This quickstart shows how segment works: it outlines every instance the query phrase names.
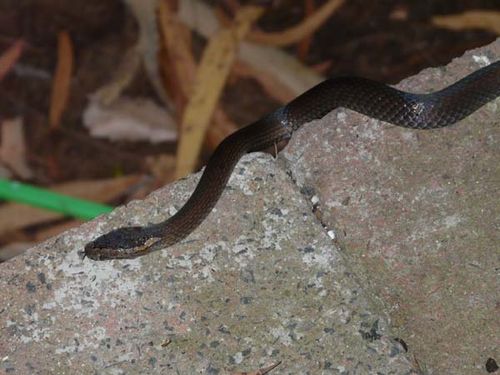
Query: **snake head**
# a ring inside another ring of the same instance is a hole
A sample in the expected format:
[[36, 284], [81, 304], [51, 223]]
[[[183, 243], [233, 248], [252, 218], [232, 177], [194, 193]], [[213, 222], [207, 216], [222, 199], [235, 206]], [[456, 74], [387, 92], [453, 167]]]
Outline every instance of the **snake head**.
[[131, 227], [124, 227], [113, 230], [105, 234], [86, 244], [84, 251], [85, 256], [91, 259], [96, 260], [125, 259], [131, 259], [139, 256], [151, 251], [150, 247], [161, 239], [157, 237], [150, 231], [145, 231], [143, 227], [133, 226]]

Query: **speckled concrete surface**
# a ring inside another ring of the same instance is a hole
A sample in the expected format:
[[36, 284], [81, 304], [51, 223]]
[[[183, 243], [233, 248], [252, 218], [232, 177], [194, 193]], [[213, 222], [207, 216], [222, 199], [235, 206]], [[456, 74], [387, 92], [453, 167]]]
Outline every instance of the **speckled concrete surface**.
[[195, 185], [196, 178], [192, 177], [161, 190], [142, 202], [135, 202], [116, 210], [107, 217], [86, 224], [38, 247], [0, 266], [0, 331], [0, 370], [10, 374], [146, 374], [231, 374], [237, 371], [248, 371], [283, 361], [271, 374], [417, 374], [401, 345], [392, 340], [385, 317], [376, 313], [371, 303], [345, 264], [341, 254], [311, 212], [310, 204], [270, 156], [250, 155], [240, 162], [217, 208], [194, 234], [169, 250], [131, 261], [95, 262], [80, 258], [77, 253], [88, 240], [114, 227], [129, 224], [143, 224], [161, 219], [175, 208], [170, 202], [183, 202]]
[[[37, 247], [22, 256], [0, 265], [0, 371], [11, 374], [120, 374], [124, 373], [221, 374], [253, 370], [282, 360], [282, 364], [270, 374], [417, 374], [484, 374], [487, 358], [499, 360], [498, 273], [499, 255], [500, 112], [498, 100], [454, 127], [430, 132], [415, 132], [389, 126], [341, 109], [297, 134], [278, 163], [268, 156], [250, 155], [239, 163], [228, 188], [208, 220], [180, 245], [138, 260], [97, 263], [79, 258], [77, 253], [87, 241], [117, 226], [159, 221], [180, 206], [195, 186], [194, 176], [159, 191], [142, 202], [136, 202]], [[407, 90], [418, 91], [441, 88], [486, 63], [500, 58], [500, 41], [472, 52], [445, 68], [426, 71], [400, 85]], [[339, 252], [326, 233], [331, 227], [344, 250]], [[392, 338], [400, 336], [409, 346], [408, 354]], [[319, 204], [313, 215], [309, 196]], [[392, 319], [380, 312], [384, 307]]]
[[[326, 227], [335, 229], [342, 245], [367, 288], [382, 300], [392, 319], [391, 323], [426, 374], [486, 374], [485, 364], [489, 357], [500, 363], [500, 324], [499, 313], [500, 279], [498, 274], [500, 255], [500, 101], [498, 99], [455, 126], [432, 131], [413, 131], [384, 124], [346, 110], [335, 111], [316, 124], [311, 124], [297, 134], [284, 153], [290, 173], [305, 194], [315, 195], [319, 201], [318, 213]], [[447, 85], [486, 64], [500, 59], [500, 39], [492, 44], [469, 53], [445, 67], [427, 70], [398, 86], [403, 89], [415, 92], [433, 91]]]

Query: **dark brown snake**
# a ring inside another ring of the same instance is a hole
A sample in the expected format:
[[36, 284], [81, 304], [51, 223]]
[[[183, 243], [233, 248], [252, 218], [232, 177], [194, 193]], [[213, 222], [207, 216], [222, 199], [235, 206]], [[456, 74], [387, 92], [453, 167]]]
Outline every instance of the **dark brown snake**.
[[376, 119], [388, 122], [398, 126], [416, 129], [432, 129], [451, 125], [467, 116], [482, 106], [500, 95], [500, 60], [490, 65], [476, 71], [457, 82], [439, 91], [428, 94], [406, 93], [381, 83], [362, 78], [350, 77], [332, 78], [319, 84], [269, 115], [237, 131], [222, 141], [211, 157], [194, 192], [185, 204], [175, 215], [160, 223], [143, 227], [136, 226], [118, 228], [99, 237], [85, 246], [84, 255], [94, 260], [123, 259], [139, 257], [175, 244], [190, 234], [209, 214], [219, 199], [238, 160], [246, 153], [264, 150], [277, 144], [285, 145], [296, 130], [306, 123], [321, 118], [334, 109], [340, 107], [345, 107]]

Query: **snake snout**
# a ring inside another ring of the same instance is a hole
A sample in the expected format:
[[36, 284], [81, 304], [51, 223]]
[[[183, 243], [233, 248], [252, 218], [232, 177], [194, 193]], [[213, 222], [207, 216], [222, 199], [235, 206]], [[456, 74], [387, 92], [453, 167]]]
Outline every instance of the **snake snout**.
[[146, 247], [151, 236], [145, 234], [143, 228], [135, 226], [133, 227], [124, 227], [113, 230], [101, 236], [90, 242], [85, 246], [84, 251], [85, 256], [93, 260], [127, 259], [130, 259], [136, 257], [134, 250], [138, 249], [138, 251]]
[[101, 260], [100, 251], [99, 253], [100, 249], [99, 248], [95, 246], [95, 242], [91, 241], [85, 245], [83, 253], [84, 253], [84, 257], [87, 257], [93, 260]]

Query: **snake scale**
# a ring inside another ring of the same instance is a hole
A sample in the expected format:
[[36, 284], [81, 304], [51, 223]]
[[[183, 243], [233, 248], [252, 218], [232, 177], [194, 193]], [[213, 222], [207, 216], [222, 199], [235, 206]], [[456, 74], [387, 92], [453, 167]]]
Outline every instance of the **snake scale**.
[[94, 260], [127, 259], [141, 256], [163, 249], [180, 241], [191, 233], [204, 220], [214, 207], [222, 193], [237, 162], [246, 153], [264, 150], [277, 144], [285, 145], [296, 130], [306, 123], [321, 118], [331, 111], [339, 107], [345, 107], [373, 118], [403, 127], [415, 129], [433, 129], [451, 125], [467, 116], [482, 106], [500, 95], [500, 60], [476, 71], [444, 89], [428, 94], [416, 94], [401, 91], [379, 82], [357, 77], [342, 77], [327, 79], [272, 113], [249, 125], [240, 129], [223, 140], [211, 156], [199, 182], [191, 196], [176, 214], [160, 223], [142, 227], [138, 226], [124, 227], [113, 230], [88, 243], [84, 250], [85, 256]]

